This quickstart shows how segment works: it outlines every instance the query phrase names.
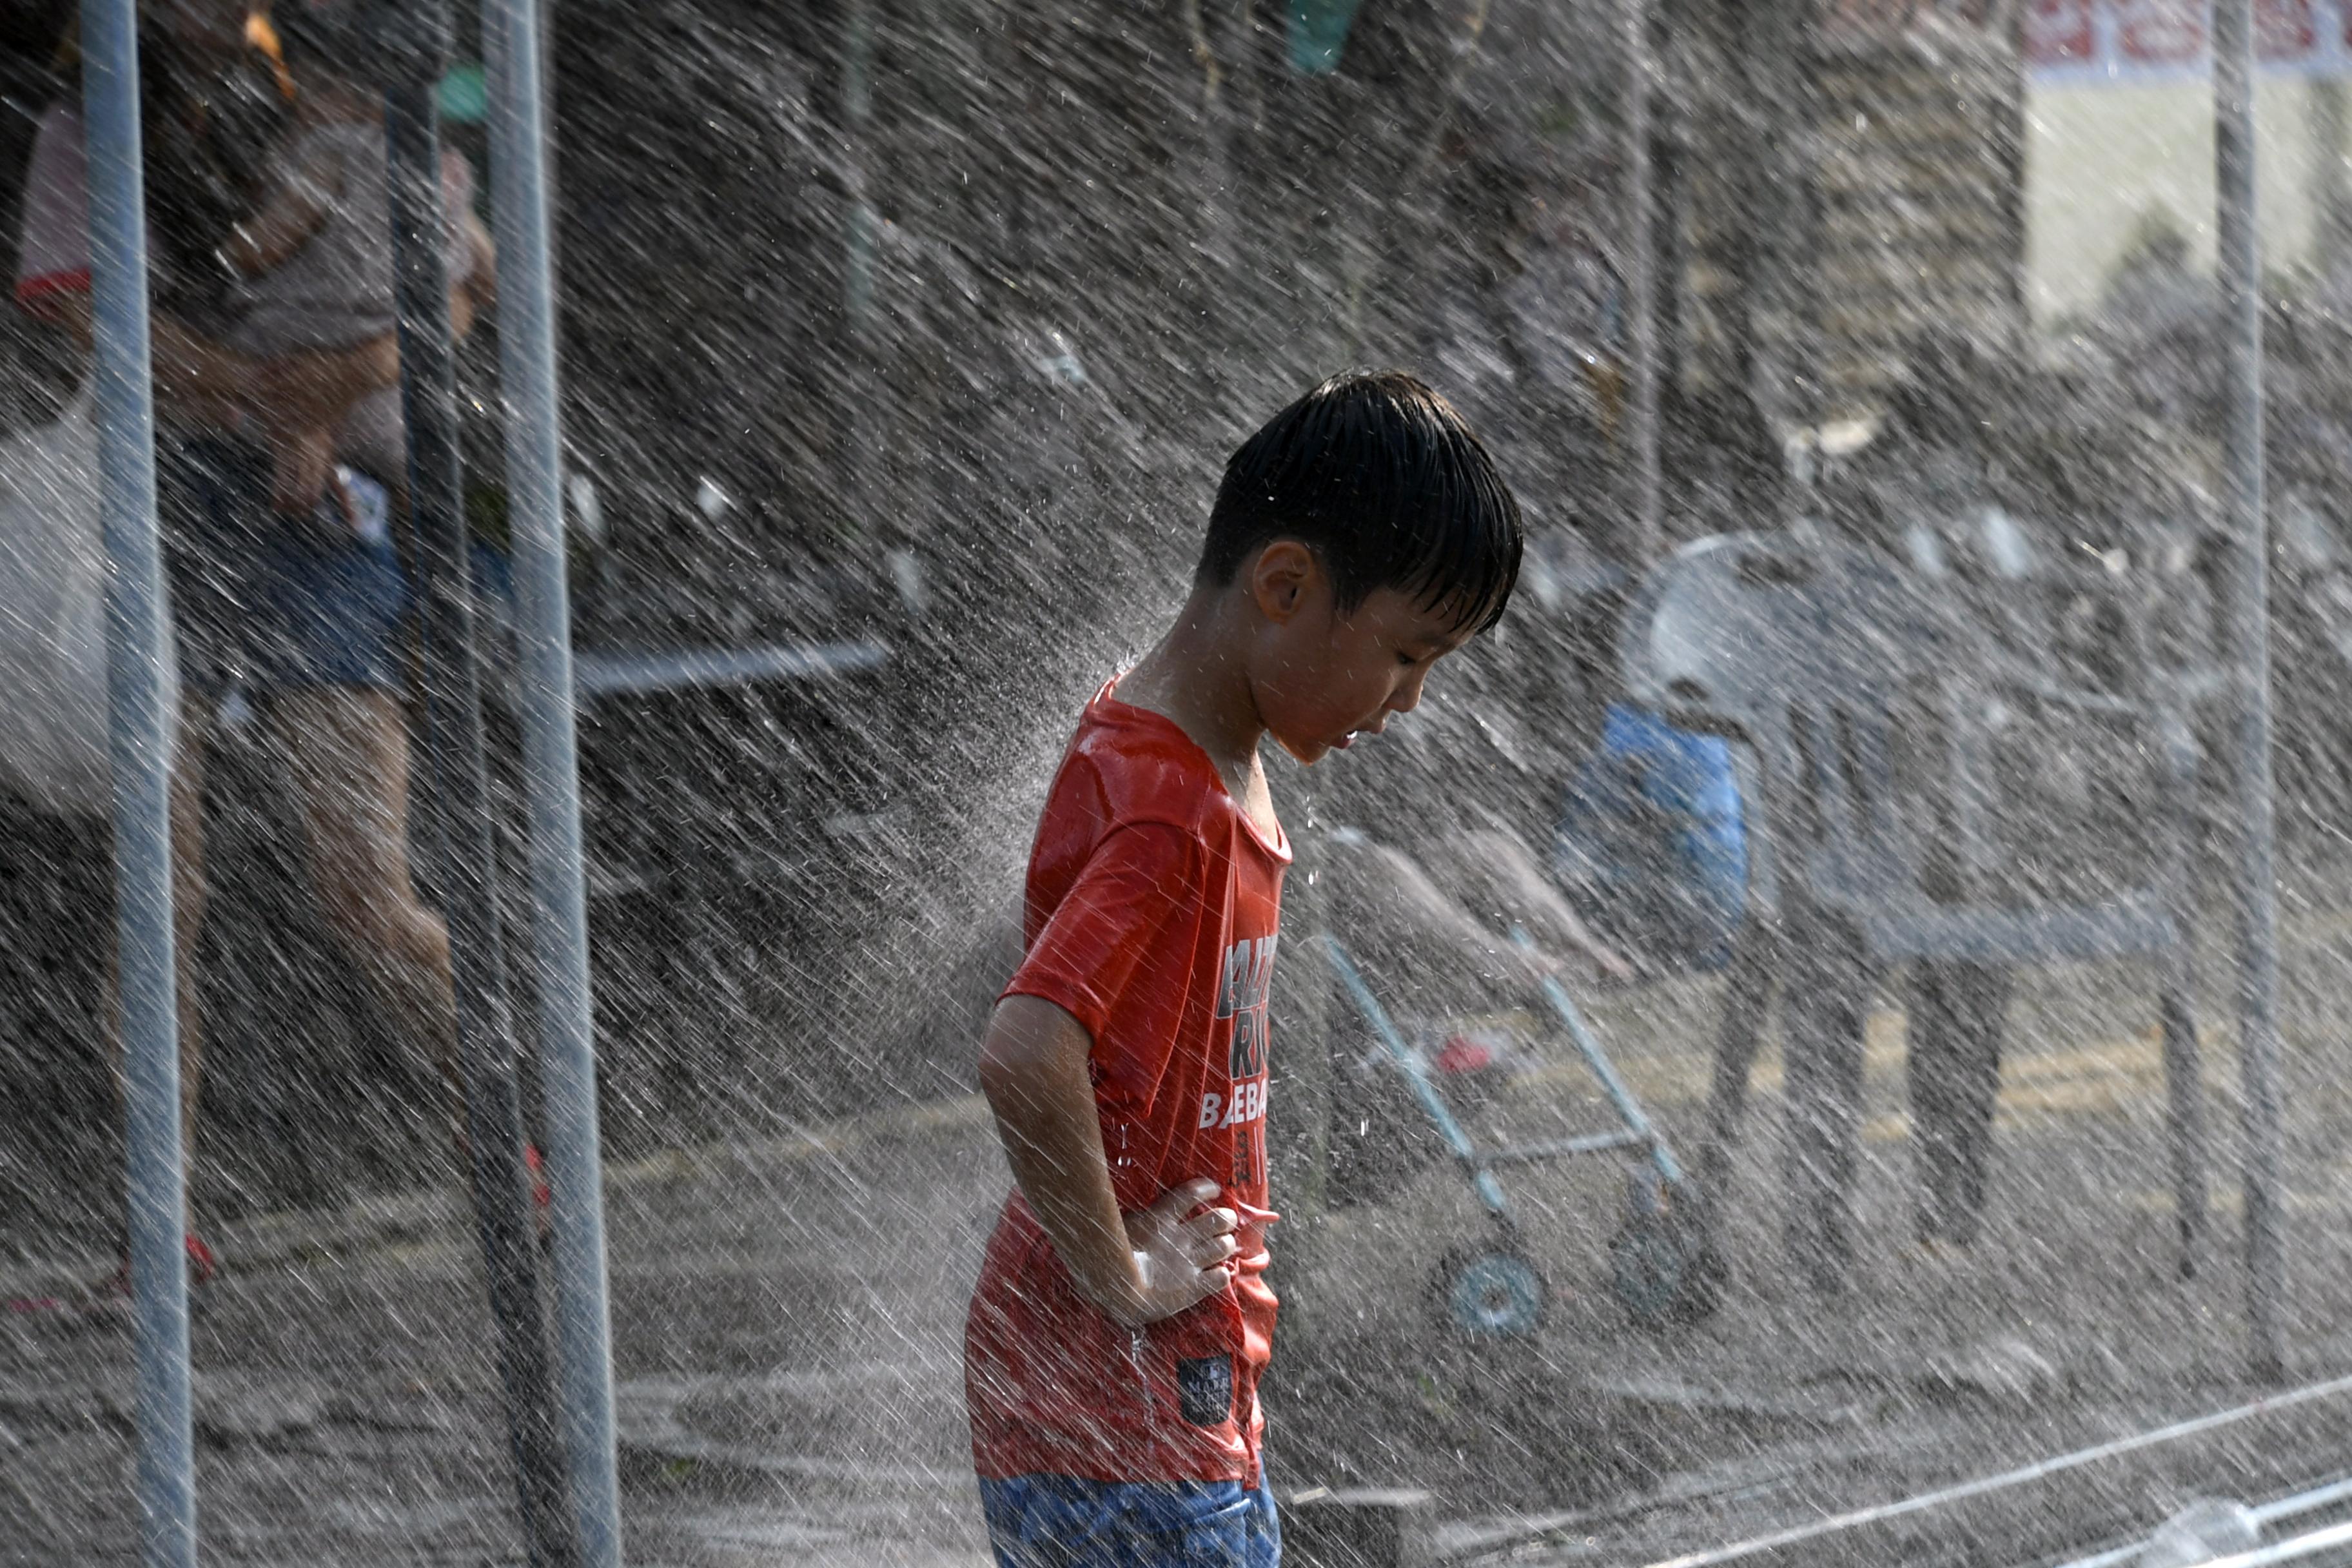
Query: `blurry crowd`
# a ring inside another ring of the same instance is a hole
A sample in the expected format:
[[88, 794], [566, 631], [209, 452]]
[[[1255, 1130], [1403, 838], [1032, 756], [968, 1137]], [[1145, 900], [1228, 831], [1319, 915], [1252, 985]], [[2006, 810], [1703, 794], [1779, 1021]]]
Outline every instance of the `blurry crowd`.
[[[689, 1031], [737, 1069], [814, 1013], [887, 1009], [897, 946], [954, 936], [1012, 876], [1063, 714], [1133, 649], [1121, 639], [1181, 587], [1221, 456], [1253, 418], [1342, 363], [1409, 364], [1462, 406], [1523, 500], [1532, 542], [1518, 603], [1381, 762], [1306, 791], [1325, 825], [1370, 815], [1348, 791], [1440, 793], [1476, 777], [1475, 832], [1506, 834], [1541, 856], [1613, 692], [1610, 628], [1622, 597], [1629, 382], [1622, 57], [1610, 8], [1507, 0], [1461, 7], [1367, 0], [1328, 71], [1300, 69], [1278, 4], [1060, 8], [1032, 4], [590, 0], [565, 7], [552, 34], [565, 387], [581, 639], [629, 646], [872, 637], [893, 647], [887, 676], [789, 706], [771, 693], [732, 693], [686, 721], [632, 710], [626, 764], [590, 778], [592, 817], [698, 835], [788, 897], [720, 892], [599, 924], [626, 933], [612, 1025], [656, 1047], [683, 1026], [637, 1003], [659, 989], [702, 998]], [[1821, 522], [1914, 560], [1924, 523], [1958, 570], [1994, 580], [2042, 560], [2121, 560], [2162, 579], [2167, 657], [2180, 668], [2211, 661], [2218, 563], [2219, 310], [2178, 243], [2156, 235], [2118, 275], [2105, 307], [2045, 348], [1961, 331], [1918, 332], [1870, 430], [1818, 476]], [[2270, 310], [2271, 450], [2285, 789], [2293, 802], [2341, 802], [2339, 681], [2352, 655], [2352, 584], [2340, 522], [2352, 414], [2352, 336], [2328, 284], [2294, 285]], [[1753, 398], [1685, 383], [1666, 332], [1666, 541], [1784, 521], [1795, 494], [1780, 436]], [[69, 6], [10, 12], [14, 158], [28, 155]], [[823, 996], [775, 986], [707, 957], [789, 942], [822, 949], [849, 980]], [[1037, 733], [1009, 738], [976, 722], [969, 697], [1012, 668], [1036, 706]], [[646, 768], [683, 757], [689, 778], [647, 810]], [[26, 325], [12, 347], [20, 368], [71, 355]], [[1742, 22], [1738, 5], [1664, 6], [1669, 21]], [[720, 790], [717, 758], [756, 763], [757, 790]], [[1029, 628], [1053, 618], [1094, 633], [1039, 649]], [[48, 411], [20, 376], [6, 388], [23, 417]], [[2114, 651], [2089, 627], [2071, 644], [2092, 664]], [[1659, 151], [1691, 161], [1702, 152], [1669, 126]], [[784, 905], [824, 911], [816, 930], [788, 926]], [[487, 398], [468, 441], [496, 451]]]
[[[1941, 537], [1954, 568], [1993, 582], [2092, 562], [2146, 585], [2149, 654], [2197, 701], [2212, 695], [2226, 645], [2225, 608], [2231, 557], [2221, 434], [2228, 426], [2226, 323], [2214, 279], [2192, 268], [2185, 235], [2156, 224], [2122, 260], [2099, 304], [2042, 342], [2017, 348], [1933, 334], [1915, 343], [1906, 377], [1860, 450], [1831, 471], [1822, 498], [1826, 519], [1843, 532], [1915, 563], [1927, 533]], [[2341, 835], [2352, 805], [2352, 735], [2343, 722], [2341, 694], [2352, 674], [2352, 290], [2339, 267], [2273, 279], [2263, 313], [2265, 456], [2273, 681], [2278, 711], [2277, 766], [2285, 827], [2322, 842]], [[2075, 678], [2113, 688], [2125, 651], [2093, 627], [2075, 627], [2068, 649]], [[2218, 712], [2208, 712], [2202, 730], [2210, 782], [2224, 781]]]

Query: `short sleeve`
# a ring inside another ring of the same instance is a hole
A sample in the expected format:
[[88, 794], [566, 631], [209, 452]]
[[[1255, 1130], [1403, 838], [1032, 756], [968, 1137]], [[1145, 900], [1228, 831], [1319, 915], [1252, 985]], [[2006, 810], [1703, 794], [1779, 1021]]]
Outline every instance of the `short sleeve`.
[[60, 103], [47, 110], [40, 122], [27, 168], [23, 199], [15, 293], [19, 306], [38, 312], [45, 299], [60, 293], [86, 293], [89, 287], [86, 156], [80, 115], [71, 105]]
[[1034, 941], [1003, 994], [1034, 996], [1054, 1003], [1076, 1017], [1097, 1041], [1143, 961], [1182, 914], [1184, 893], [1201, 883], [1194, 866], [1200, 851], [1193, 837], [1171, 826], [1148, 822], [1119, 826], [1102, 839]]

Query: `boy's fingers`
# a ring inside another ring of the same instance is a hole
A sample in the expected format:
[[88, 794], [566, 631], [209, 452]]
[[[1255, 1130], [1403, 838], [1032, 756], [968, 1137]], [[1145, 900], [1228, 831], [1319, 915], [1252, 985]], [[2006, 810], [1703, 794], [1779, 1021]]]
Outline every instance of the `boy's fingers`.
[[1223, 1289], [1233, 1280], [1234, 1266], [1229, 1258], [1202, 1263], [1194, 1280], [1196, 1293], [1194, 1300], [1203, 1299]]
[[1216, 1197], [1219, 1191], [1218, 1184], [1205, 1178], [1195, 1178], [1170, 1189], [1151, 1206], [1180, 1221], [1192, 1209]]
[[1239, 1254], [1239, 1245], [1236, 1237], [1229, 1234], [1194, 1237], [1187, 1244], [1187, 1254], [1197, 1267], [1206, 1269], [1221, 1264]]

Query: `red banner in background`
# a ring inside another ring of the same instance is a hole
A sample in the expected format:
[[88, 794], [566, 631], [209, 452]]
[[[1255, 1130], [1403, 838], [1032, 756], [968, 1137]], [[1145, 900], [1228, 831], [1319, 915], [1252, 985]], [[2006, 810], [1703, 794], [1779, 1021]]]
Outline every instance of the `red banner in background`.
[[2025, 17], [2025, 48], [2029, 61], [2036, 66], [2088, 64], [2095, 59], [2098, 50], [2092, 0], [2034, 0]]
[[2257, 54], [2263, 58], [2298, 58], [2308, 55], [2318, 47], [2319, 37], [2312, 0], [2256, 0], [2254, 10]]
[[[2210, 66], [2211, 0], [2030, 0], [2023, 30], [2029, 68], [2057, 79], [2123, 80], [2205, 71]], [[2352, 0], [2254, 0], [2257, 56], [2265, 68], [2322, 74], [2352, 74]]]
[[2194, 66], [2205, 56], [2207, 6], [2203, 0], [2124, 0], [2117, 7], [2117, 51], [2128, 67]]

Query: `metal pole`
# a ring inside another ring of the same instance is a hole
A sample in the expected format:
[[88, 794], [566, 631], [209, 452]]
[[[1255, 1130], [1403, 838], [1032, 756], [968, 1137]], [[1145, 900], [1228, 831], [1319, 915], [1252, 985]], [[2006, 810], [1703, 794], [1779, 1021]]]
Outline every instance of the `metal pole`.
[[490, 82], [492, 192], [501, 275], [499, 325], [526, 787], [529, 798], [541, 1073], [552, 1197], [562, 1389], [583, 1563], [589, 1568], [619, 1568], [622, 1543], [615, 1456], [594, 1041], [584, 891], [561, 475], [562, 462], [548, 195], [545, 181], [541, 42], [536, 0], [494, 0], [483, 16]]
[[876, 45], [872, 0], [848, 0], [845, 23], [840, 102], [845, 140], [851, 151], [848, 164], [856, 184], [852, 192], [845, 268], [845, 308], [854, 337], [861, 342], [870, 327], [873, 308], [875, 253], [880, 225], [879, 216], [870, 198], [866, 172], [866, 138], [872, 117], [872, 69]]
[[[1710, 8], [1741, 96], [1728, 127], [1741, 176], [1769, 187], [1754, 193], [1760, 218], [1748, 243], [1754, 254], [1740, 305], [1746, 394], [1754, 410], [1780, 442], [1788, 476], [1782, 526], [1818, 523], [1818, 434], [1827, 416], [1827, 353], [1822, 332], [1822, 291], [1819, 286], [1822, 146], [1816, 53], [1825, 0], [1780, 0], [1771, 5], [1744, 4]], [[1769, 324], [1776, 314], [1782, 323], [1777, 343]]]
[[850, 369], [842, 401], [847, 437], [840, 445], [835, 464], [835, 491], [844, 513], [835, 525], [845, 532], [867, 529], [876, 515], [874, 464], [884, 429], [874, 330], [877, 259], [882, 220], [873, 201], [868, 144], [873, 102], [872, 77], [876, 48], [873, 0], [845, 0], [839, 105], [848, 187], [842, 307]]
[[93, 366], [104, 541], [110, 564], [106, 620], [121, 1018], [127, 1116], [128, 1223], [135, 1331], [137, 1474], [142, 1561], [152, 1568], [193, 1568], [196, 1555], [180, 1077], [175, 996], [170, 788], [173, 690], [164, 682], [165, 610], [157, 527], [135, 0], [90, 0], [83, 6], [84, 88], [95, 351]]
[[1556, 1016], [1562, 1021], [1585, 1064], [1602, 1087], [1632, 1138], [1646, 1149], [1661, 1179], [1670, 1187], [1680, 1188], [1685, 1181], [1685, 1172], [1591, 1031], [1558, 977], [1547, 973], [1541, 979], [1541, 989]]
[[1655, 265], [1655, 205], [1651, 154], [1651, 71], [1648, 0], [1622, 0], [1626, 69], [1624, 115], [1627, 238], [1623, 266], [1628, 331], [1628, 447], [1633, 480], [1626, 566], [1638, 574], [1658, 557], [1661, 528], [1661, 475]]
[[1482, 1203], [1495, 1218], [1509, 1224], [1508, 1207], [1498, 1182], [1436, 1089], [1422, 1057], [1406, 1042], [1337, 936], [1326, 931], [1321, 938], [1325, 953], [1360, 1016], [1387, 1049], [1394, 1067], [1404, 1077], [1421, 1106], [1469, 1176]]
[[2280, 1318], [2284, 1291], [2278, 950], [2271, 732], [2262, 377], [2263, 333], [2253, 111], [2253, 0], [2218, 0], [2213, 40], [2220, 261], [2228, 335], [2227, 376], [2230, 406], [2225, 448], [2229, 522], [2235, 543], [2229, 606], [2232, 671], [2238, 685], [2233, 772], [2241, 839], [2236, 884], [2245, 1238], [2251, 1371], [2256, 1378], [2278, 1381], [2285, 1375]]
[[521, 1114], [497, 905], [497, 863], [474, 619], [470, 552], [461, 502], [461, 458], [443, 224], [441, 159], [432, 94], [446, 48], [446, 13], [424, 0], [396, 8], [384, 47], [397, 61], [386, 100], [403, 393], [409, 443], [410, 512], [425, 583], [429, 742], [435, 775], [476, 1214], [495, 1320], [522, 1522], [533, 1568], [572, 1568], [580, 1559], [525, 1164]]

